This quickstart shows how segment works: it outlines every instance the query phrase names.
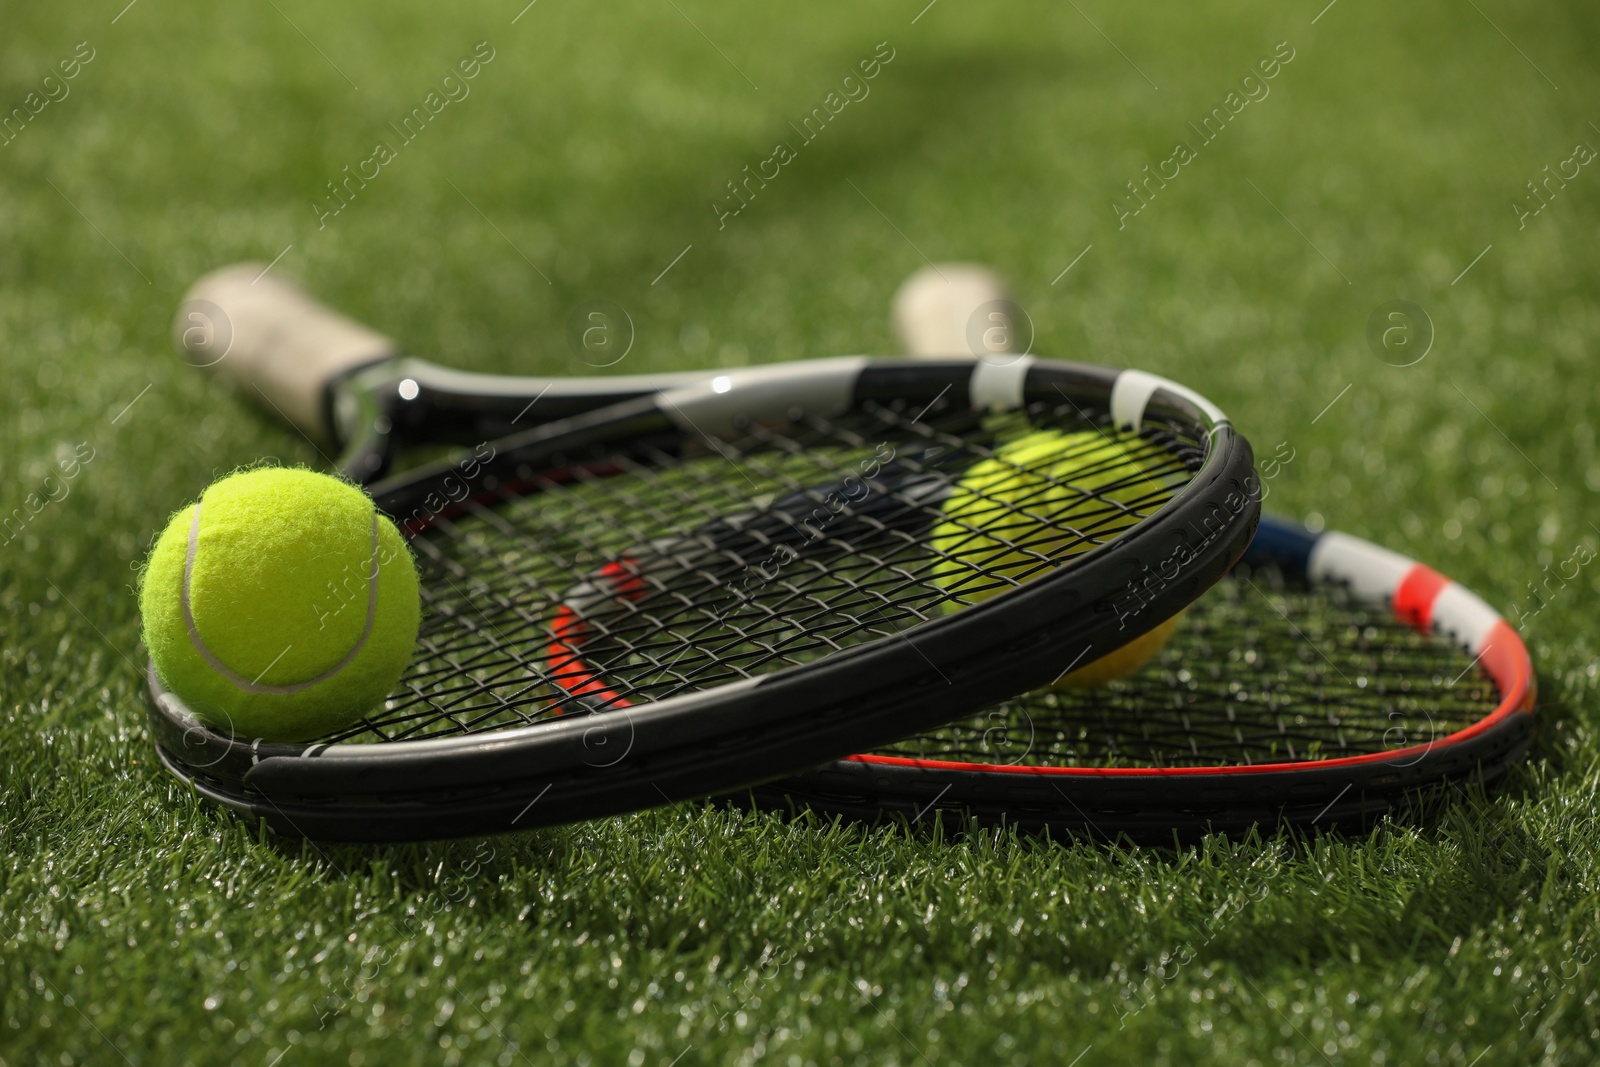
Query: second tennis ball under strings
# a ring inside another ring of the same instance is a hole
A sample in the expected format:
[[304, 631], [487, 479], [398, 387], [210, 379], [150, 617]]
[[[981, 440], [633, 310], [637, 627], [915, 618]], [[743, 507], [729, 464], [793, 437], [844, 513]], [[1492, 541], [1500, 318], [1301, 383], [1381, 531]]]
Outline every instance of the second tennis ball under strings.
[[[934, 531], [932, 545], [939, 558], [933, 570], [937, 583], [964, 601], [982, 601], [1121, 534], [1167, 500], [1176, 484], [1171, 473], [1153, 469], [1150, 446], [1137, 437], [1089, 429], [1077, 431], [1036, 431], [1007, 442], [968, 469], [942, 506], [943, 519]], [[1134, 673], [1159, 651], [1176, 628], [1181, 612], [1125, 645], [1065, 674], [1053, 684], [1059, 688], [1082, 688], [1106, 684]]]

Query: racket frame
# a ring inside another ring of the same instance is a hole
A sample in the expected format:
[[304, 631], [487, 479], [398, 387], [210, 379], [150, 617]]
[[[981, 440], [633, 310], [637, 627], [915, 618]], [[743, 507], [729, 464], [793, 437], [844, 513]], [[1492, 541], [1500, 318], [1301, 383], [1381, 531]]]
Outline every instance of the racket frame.
[[1358, 602], [1386, 607], [1408, 627], [1445, 638], [1482, 666], [1500, 694], [1493, 712], [1449, 735], [1384, 751], [1324, 760], [1219, 766], [1135, 767], [1030, 766], [913, 758], [861, 752], [729, 797], [788, 812], [809, 808], [869, 822], [886, 818], [966, 820], [1145, 843], [1169, 843], [1213, 832], [1240, 834], [1253, 827], [1284, 824], [1313, 829], [1358, 828], [1437, 789], [1474, 778], [1490, 783], [1528, 752], [1536, 720], [1537, 684], [1529, 652], [1517, 632], [1481, 598], [1425, 565], [1359, 538], [1337, 532], [1314, 533], [1293, 521], [1264, 516], [1242, 564], [1278, 566], [1289, 578], [1342, 587]]

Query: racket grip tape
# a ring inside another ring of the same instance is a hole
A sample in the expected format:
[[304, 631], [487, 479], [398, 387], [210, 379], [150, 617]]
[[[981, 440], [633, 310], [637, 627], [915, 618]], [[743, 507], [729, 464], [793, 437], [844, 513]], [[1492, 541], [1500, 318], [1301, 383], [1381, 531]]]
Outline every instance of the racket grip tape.
[[1008, 286], [998, 274], [984, 266], [967, 263], [946, 263], [928, 266], [910, 276], [894, 296], [892, 312], [896, 334], [908, 356], [935, 357], [996, 355], [1017, 350], [1014, 319], [1018, 308]]
[[317, 302], [296, 284], [268, 272], [265, 263], [240, 263], [208, 273], [189, 289], [173, 322], [174, 342], [184, 359], [196, 367], [212, 369], [236, 381], [246, 392], [315, 441], [332, 442], [335, 437], [330, 419], [329, 386], [352, 369], [399, 355], [395, 341]]

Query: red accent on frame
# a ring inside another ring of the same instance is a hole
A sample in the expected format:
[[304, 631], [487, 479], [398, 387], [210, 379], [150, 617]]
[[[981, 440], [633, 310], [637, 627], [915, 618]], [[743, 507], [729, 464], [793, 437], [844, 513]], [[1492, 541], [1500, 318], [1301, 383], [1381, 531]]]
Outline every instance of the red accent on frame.
[[[971, 763], [864, 754], [849, 756], [850, 761], [879, 765], [917, 767], [931, 770], [1066, 776], [1082, 778], [1107, 777], [1122, 778], [1249, 774], [1288, 772], [1394, 762], [1408, 764], [1434, 750], [1441, 749], [1471, 739], [1515, 715], [1532, 713], [1536, 704], [1536, 680], [1525, 644], [1513, 628], [1502, 618], [1490, 630], [1476, 659], [1495, 685], [1502, 699], [1493, 712], [1466, 728], [1445, 737], [1403, 749], [1335, 759], [1286, 763], [1203, 767], [1127, 768], [1047, 767]], [[1418, 564], [1418, 569], [1439, 577], [1429, 569]], [[1410, 581], [1414, 570], [1402, 585]]]
[[1446, 577], [1426, 565], [1417, 563], [1407, 572], [1396, 589], [1393, 600], [1393, 606], [1396, 617], [1403, 623], [1425, 633], [1431, 632], [1431, 622], [1433, 607], [1439, 595], [1450, 582]]
[[1504, 619], [1497, 622], [1486, 635], [1479, 662], [1509, 702], [1515, 700], [1522, 711], [1531, 711], [1536, 701], [1536, 682], [1530, 657], [1521, 639]]

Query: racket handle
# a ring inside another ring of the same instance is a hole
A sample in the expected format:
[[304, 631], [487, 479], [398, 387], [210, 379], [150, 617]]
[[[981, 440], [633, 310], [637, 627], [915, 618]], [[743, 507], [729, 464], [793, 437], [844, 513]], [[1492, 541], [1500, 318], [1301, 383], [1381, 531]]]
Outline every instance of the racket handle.
[[190, 288], [174, 319], [173, 334], [180, 354], [194, 366], [212, 368], [228, 376], [311, 439], [327, 442], [334, 441], [328, 388], [337, 379], [355, 368], [396, 356], [399, 349], [391, 339], [319, 303], [293, 283], [268, 272], [262, 263], [240, 263], [208, 273]]
[[909, 277], [894, 296], [893, 315], [896, 332], [907, 355], [929, 357], [952, 356], [973, 356], [1014, 351], [1017, 306], [1006, 283], [995, 272], [977, 264], [949, 263], [928, 266]]

